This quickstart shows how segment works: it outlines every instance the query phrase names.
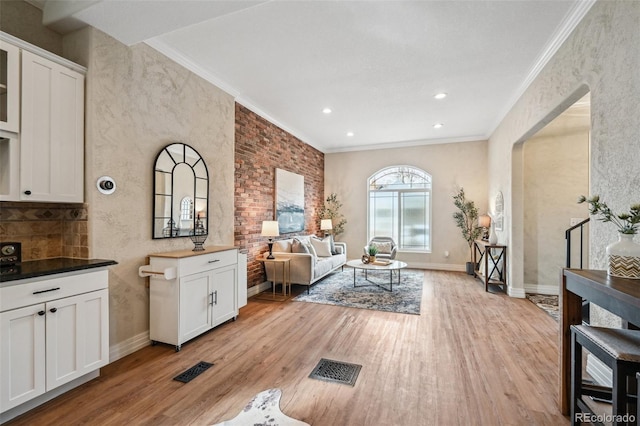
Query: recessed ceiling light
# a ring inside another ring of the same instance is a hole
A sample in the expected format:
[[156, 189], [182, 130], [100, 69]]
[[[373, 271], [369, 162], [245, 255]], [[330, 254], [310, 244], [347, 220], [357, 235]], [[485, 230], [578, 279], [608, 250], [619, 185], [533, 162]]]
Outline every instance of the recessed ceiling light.
[[444, 125], [441, 123], [437, 123], [433, 125], [433, 128], [438, 129], [443, 127]]
[[447, 97], [447, 93], [441, 92], [443, 93], [439, 93], [435, 95], [434, 94], [434, 98], [439, 100], [443, 99]]
[[325, 114], [329, 114], [333, 111], [329, 108], [327, 107], [325, 108], [321, 111]]
[[354, 135], [354, 133], [350, 131], [345, 134], [349, 137], [353, 137]]

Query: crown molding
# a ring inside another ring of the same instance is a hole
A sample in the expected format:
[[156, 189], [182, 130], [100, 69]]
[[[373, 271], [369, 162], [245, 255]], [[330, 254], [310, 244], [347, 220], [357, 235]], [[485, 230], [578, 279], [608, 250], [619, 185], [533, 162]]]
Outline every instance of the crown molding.
[[532, 83], [581, 21], [597, 0], [581, 0], [576, 2], [572, 8], [567, 14], [560, 25], [551, 37], [549, 41], [538, 57], [529, 71], [525, 79], [516, 91], [491, 127], [489, 132], [484, 138], [488, 139], [495, 131], [499, 125]]

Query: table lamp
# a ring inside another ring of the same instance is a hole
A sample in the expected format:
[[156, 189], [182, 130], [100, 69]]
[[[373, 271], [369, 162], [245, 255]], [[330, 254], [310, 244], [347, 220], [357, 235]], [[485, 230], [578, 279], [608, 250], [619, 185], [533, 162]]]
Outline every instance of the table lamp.
[[489, 228], [491, 224], [491, 217], [487, 215], [483, 215], [479, 217], [478, 222], [479, 226], [483, 228], [482, 240], [487, 241], [488, 241], [489, 237]]
[[321, 230], [325, 231], [324, 234], [325, 237], [329, 235], [329, 233], [328, 231], [332, 230], [332, 220], [330, 219], [322, 219], [321, 222]]
[[272, 253], [273, 237], [279, 236], [279, 227], [277, 221], [262, 221], [262, 227], [261, 236], [268, 237], [269, 243], [268, 241], [269, 253], [266, 259], [273, 259], [275, 258]]

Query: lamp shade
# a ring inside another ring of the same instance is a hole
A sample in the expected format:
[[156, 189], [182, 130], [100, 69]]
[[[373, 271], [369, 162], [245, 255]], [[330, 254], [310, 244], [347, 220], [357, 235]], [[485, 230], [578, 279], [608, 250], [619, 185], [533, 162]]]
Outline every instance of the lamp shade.
[[486, 215], [481, 215], [478, 220], [478, 224], [480, 227], [487, 228], [489, 227], [491, 223], [491, 219], [490, 216]]
[[332, 220], [330, 219], [322, 219], [321, 222], [321, 230], [331, 230], [332, 228]]
[[279, 229], [278, 222], [276, 221], [263, 221], [262, 224], [262, 228], [261, 235], [263, 236], [270, 237], [279, 236]]

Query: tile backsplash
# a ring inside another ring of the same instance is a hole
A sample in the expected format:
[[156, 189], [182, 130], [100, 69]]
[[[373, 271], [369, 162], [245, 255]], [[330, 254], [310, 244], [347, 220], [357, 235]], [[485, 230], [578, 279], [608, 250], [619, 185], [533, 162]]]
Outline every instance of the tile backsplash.
[[89, 258], [88, 229], [88, 204], [80, 204], [36, 203], [0, 202], [0, 241], [22, 242], [22, 261], [61, 257]]

